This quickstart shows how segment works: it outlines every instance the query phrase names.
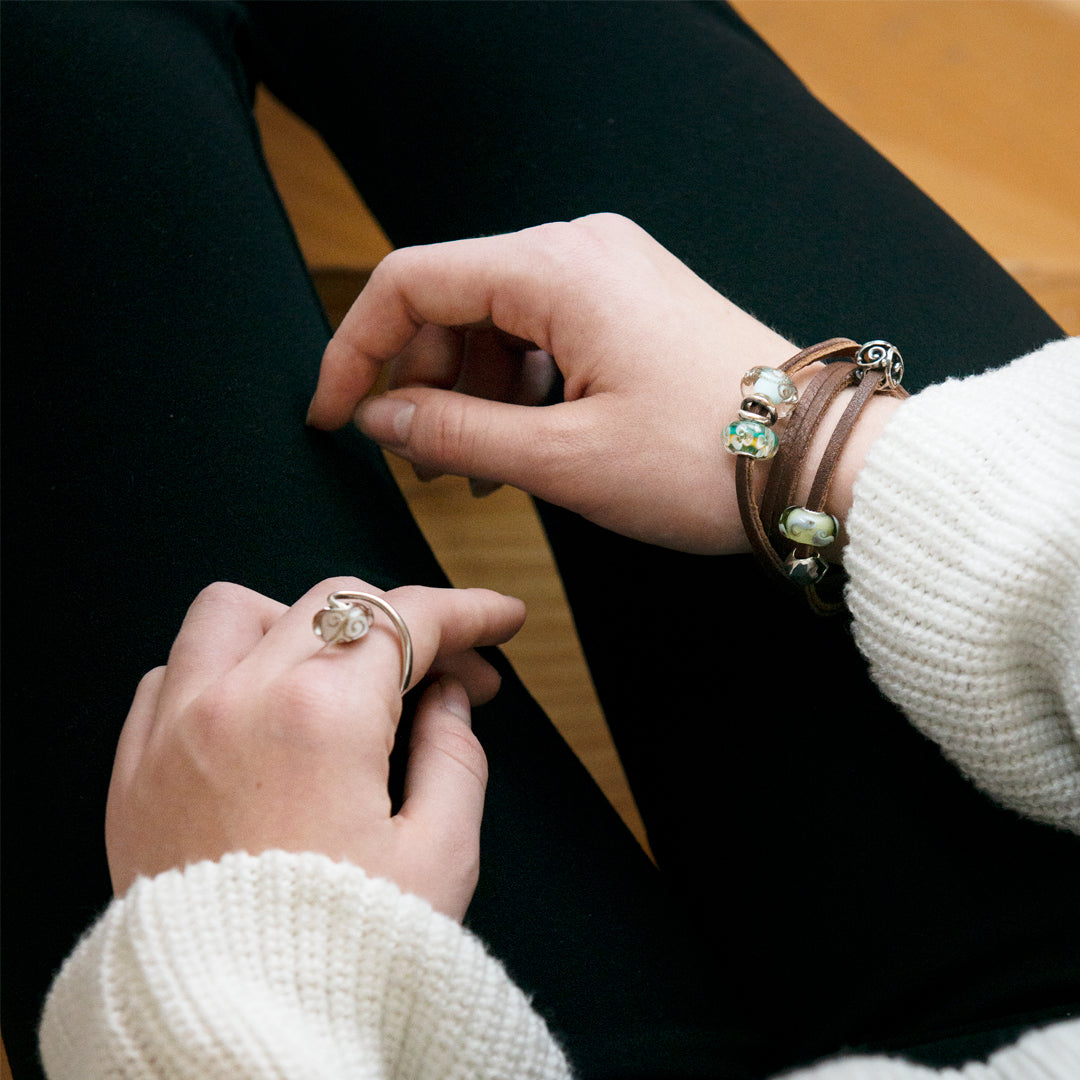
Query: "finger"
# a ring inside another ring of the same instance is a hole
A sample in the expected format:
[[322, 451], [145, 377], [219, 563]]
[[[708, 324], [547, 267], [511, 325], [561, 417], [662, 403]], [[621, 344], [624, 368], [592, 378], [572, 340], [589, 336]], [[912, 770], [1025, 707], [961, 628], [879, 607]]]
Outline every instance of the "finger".
[[382, 590], [359, 578], [342, 576], [320, 581], [283, 612], [265, 634], [257, 649], [253, 650], [246, 665], [249, 675], [259, 672], [264, 678], [297, 665], [328, 647], [326, 642], [315, 632], [314, 621], [318, 613], [330, 607], [330, 596], [337, 592], [359, 592], [383, 596]]
[[416, 335], [391, 363], [388, 385], [390, 389], [412, 386], [429, 386], [447, 389], [452, 388], [458, 380], [464, 356], [465, 332], [429, 323], [420, 328]]
[[285, 606], [254, 591], [232, 583], [216, 582], [203, 589], [190, 607], [171, 650], [161, 693], [162, 710], [173, 710], [189, 701], [239, 663], [258, 645], [277, 619], [287, 610]]
[[465, 687], [471, 705], [476, 706], [485, 704], [494, 698], [501, 685], [501, 676], [494, 666], [472, 649], [462, 653], [439, 653], [426, 673], [430, 677], [452, 676]]
[[535, 385], [537, 372], [548, 374], [538, 359], [549, 355], [536, 349], [535, 346], [490, 327], [469, 329], [464, 336], [464, 359], [458, 380], [451, 387], [443, 387], [476, 397], [515, 404], [539, 405], [543, 397], [537, 397]]
[[534, 408], [484, 400], [449, 391], [415, 388], [392, 392], [363, 402], [357, 411], [357, 425], [366, 435], [425, 470], [435, 470], [512, 485], [570, 509], [591, 499], [595, 480], [593, 465], [605, 448], [605, 437], [616, 428], [607, 421], [612, 408], [603, 395], [541, 408]]
[[[641, 297], [650, 291], [644, 274], [695, 281], [694, 291], [708, 288], [633, 222], [615, 215], [592, 215], [573, 222], [550, 223], [512, 234], [397, 250], [382, 261], [327, 346], [307, 421], [326, 430], [341, 427], [374, 383], [382, 366], [401, 353], [425, 323], [456, 328], [487, 322], [558, 357], [556, 330], [565, 342], [590, 340], [602, 316], [617, 323], [642, 316]], [[637, 272], [626, 266], [632, 260]]]
[[504, 644], [519, 630], [525, 619], [525, 606], [520, 600], [485, 589], [442, 589], [408, 586], [388, 592], [386, 599], [394, 606], [410, 629], [414, 655], [412, 686], [431, 670], [440, 673], [445, 670], [460, 672], [471, 684], [479, 702], [490, 689], [492, 696], [498, 685], [485, 672], [490, 666], [471, 650], [478, 647]]
[[548, 399], [558, 374], [558, 369], [553, 357], [547, 352], [537, 349], [529, 349], [524, 354], [520, 370], [518, 382], [512, 397], [506, 399], [518, 405], [539, 406]]
[[[301, 664], [319, 664], [318, 670], [308, 673], [323, 699], [330, 702], [356, 700], [356, 695], [376, 692], [384, 695], [396, 725], [403, 662], [401, 637], [385, 613], [374, 609], [374, 623], [363, 638], [347, 644], [328, 645], [315, 635], [311, 621], [327, 604], [329, 594], [337, 591], [364, 592], [383, 597], [396, 610], [408, 629], [413, 653], [411, 686], [417, 684], [438, 657], [450, 658], [478, 646], [502, 644], [515, 634], [525, 619], [523, 602], [486, 589], [456, 590], [409, 586], [384, 594], [359, 578], [332, 578], [318, 584], [278, 619], [244, 663], [246, 677], [262, 684]], [[482, 675], [478, 666], [470, 663], [465, 670], [475, 672], [480, 680], [475, 691], [479, 697], [493, 689], [490, 676]]]
[[471, 727], [471, 707], [463, 686], [454, 678], [445, 676], [427, 690], [418, 705], [412, 731], [401, 813], [414, 819], [428, 814], [433, 822], [450, 806], [470, 812], [469, 823], [479, 824], [487, 778], [486, 757]]
[[[464, 335], [465, 357], [459, 378], [452, 388], [461, 394], [484, 399], [522, 405], [538, 405], [543, 402], [551, 385], [554, 365], [549, 355], [522, 341], [490, 327], [471, 329]], [[503, 484], [494, 480], [469, 477], [469, 488], [474, 497], [483, 498], [497, 491]], [[420, 474], [427, 475], [433, 470], [420, 467]]]
[[415, 828], [444, 871], [439, 874], [441, 893], [429, 897], [436, 907], [457, 918], [463, 916], [475, 885], [479, 864], [479, 841], [488, 773], [486, 757], [471, 728], [469, 703], [462, 685], [446, 677], [426, 692], [417, 710], [411, 737], [403, 803], [396, 819]]
[[[401, 357], [394, 359], [389, 389], [420, 387], [452, 389], [461, 394], [484, 399], [522, 405], [540, 405], [546, 400], [557, 371], [552, 357], [529, 343], [488, 326], [459, 331], [428, 325], [423, 328]], [[492, 493], [502, 485], [498, 482], [471, 477], [470, 487], [474, 496], [481, 497]], [[414, 464], [412, 469], [422, 482], [441, 476], [445, 470]]]
[[165, 678], [166, 668], [161, 666], [147, 673], [140, 681], [118, 740], [113, 769], [113, 783], [122, 790], [126, 789], [128, 779], [133, 775], [138, 766], [153, 729], [160, 699], [161, 691]]
[[371, 389], [383, 365], [402, 353], [425, 324], [457, 328], [490, 321], [503, 330], [552, 352], [547, 330], [553, 283], [561, 284], [563, 277], [552, 265], [563, 260], [570, 245], [566, 225], [546, 225], [520, 233], [397, 250], [381, 262], [325, 350], [316, 392], [309, 408], [308, 423], [330, 431], [346, 423], [356, 405]]

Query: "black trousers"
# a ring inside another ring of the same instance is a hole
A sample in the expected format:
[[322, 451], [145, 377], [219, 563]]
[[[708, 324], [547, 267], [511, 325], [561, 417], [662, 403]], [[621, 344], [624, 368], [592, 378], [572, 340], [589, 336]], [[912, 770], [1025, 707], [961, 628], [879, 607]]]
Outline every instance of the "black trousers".
[[[138, 677], [163, 659], [190, 600], [211, 579], [234, 580], [290, 603], [322, 576], [354, 572], [382, 586], [445, 582], [374, 447], [356, 433], [314, 434], [302, 424], [328, 328], [263, 160], [249, 105], [259, 79], [322, 131], [397, 245], [492, 233], [606, 209], [631, 216], [711, 283], [802, 345], [828, 336], [887, 337], [903, 347], [912, 387], [1004, 362], [1061, 331], [956, 225], [813, 99], [729, 8], [711, 3], [527, 3], [3, 4], [4, 119], [5, 663], [3, 1032], [18, 1080], [35, 1075], [34, 1025], [50, 975], [109, 896], [101, 827], [113, 747]], [[746, 560], [690, 557], [629, 541], [549, 507], [542, 508], [600, 696], [648, 827], [660, 870], [647, 860], [513, 674], [475, 723], [492, 763], [481, 882], [468, 919], [546, 1015], [584, 1076], [756, 1076], [843, 1049], [897, 1049], [934, 1064], [983, 1055], [1027, 1025], [1067, 1014], [1080, 998], [1080, 863], [1077, 839], [1006, 813], [967, 784], [870, 684], [845, 628], [773, 603]], [[742, 616], [764, 597], [772, 622], [749, 641]], [[634, 586], [646, 581], [669, 599], [644, 614]]]

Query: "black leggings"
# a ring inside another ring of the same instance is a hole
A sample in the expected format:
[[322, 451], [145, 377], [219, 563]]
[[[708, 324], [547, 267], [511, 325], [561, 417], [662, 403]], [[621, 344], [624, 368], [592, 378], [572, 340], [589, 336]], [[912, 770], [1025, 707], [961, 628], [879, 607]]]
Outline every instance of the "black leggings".
[[[212, 579], [234, 580], [289, 603], [324, 576], [353, 572], [381, 586], [446, 582], [374, 448], [354, 431], [317, 435], [302, 424], [328, 327], [262, 157], [250, 106], [259, 79], [325, 135], [396, 245], [493, 233], [607, 209], [632, 217], [712, 284], [801, 345], [840, 333], [901, 343], [912, 387], [1004, 362], [1061, 331], [954, 223], [816, 102], [730, 9], [712, 3], [4, 4], [4, 138], [3, 142], [6, 561], [4, 1034], [18, 1080], [35, 1075], [34, 1022], [52, 973], [109, 896], [101, 821], [114, 744], [138, 677], [163, 659], [191, 598]], [[756, 1076], [843, 1049], [901, 1049], [933, 1064], [985, 1053], [1029, 1024], [1069, 1013], [1080, 985], [1080, 862], [1077, 838], [1019, 819], [978, 794], [874, 689], [844, 627], [767, 600], [764, 626], [747, 634], [763, 585], [745, 559], [693, 557], [634, 543], [542, 506], [596, 684], [661, 866], [654, 869], [510, 670], [499, 698], [475, 717], [492, 766], [480, 885], [468, 919], [547, 1017], [583, 1076]], [[642, 611], [641, 582], [668, 599]]]

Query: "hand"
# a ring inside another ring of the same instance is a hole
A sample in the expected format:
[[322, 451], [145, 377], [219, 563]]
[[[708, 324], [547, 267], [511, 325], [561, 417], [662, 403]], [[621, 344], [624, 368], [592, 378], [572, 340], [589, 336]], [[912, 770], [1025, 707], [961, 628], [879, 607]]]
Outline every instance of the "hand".
[[414, 682], [425, 673], [443, 676], [423, 695], [415, 715], [402, 808], [392, 816], [388, 786], [389, 758], [401, 709], [399, 644], [395, 633], [379, 615], [367, 636], [355, 644], [324, 646], [312, 631], [312, 618], [335, 589], [378, 591], [352, 578], [322, 582], [291, 608], [235, 585], [215, 584], [204, 590], [191, 606], [165, 666], [142, 679], [119, 741], [106, 814], [107, 854], [115, 892], [121, 896], [136, 878], [236, 851], [314, 851], [355, 864], [429, 900], [436, 909], [461, 920], [477, 880], [480, 824], [487, 773], [485, 756], [470, 727], [470, 705], [488, 701], [498, 690], [499, 676], [472, 648], [506, 642], [524, 622], [522, 602], [485, 590], [401, 588], [386, 595], [410, 628], [414, 647]]
[[[395, 251], [381, 263], [326, 350], [308, 422], [325, 429], [340, 427], [355, 413], [360, 429], [428, 474], [448, 472], [488, 481], [509, 483], [628, 536], [693, 552], [717, 553], [747, 550], [734, 494], [734, 458], [721, 447], [721, 432], [739, 410], [741, 374], [754, 364], [778, 365], [795, 353], [794, 346], [718, 294], [632, 222], [612, 215], [600, 215], [507, 235]], [[537, 399], [537, 348], [553, 358], [565, 380], [565, 402], [540, 409], [517, 403]], [[386, 364], [391, 365], [391, 392], [356, 407]]]

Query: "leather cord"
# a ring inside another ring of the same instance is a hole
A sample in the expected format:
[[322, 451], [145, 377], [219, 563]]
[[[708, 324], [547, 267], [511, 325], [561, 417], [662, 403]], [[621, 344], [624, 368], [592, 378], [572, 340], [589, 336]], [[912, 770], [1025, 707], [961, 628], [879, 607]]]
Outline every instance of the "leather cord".
[[855, 356], [860, 347], [858, 343], [848, 338], [839, 337], [827, 340], [801, 350], [779, 367], [779, 370], [791, 375], [815, 362]]
[[[811, 444], [827, 411], [842, 391], [854, 385], [856, 389], [831, 434], [812, 483], [806, 508], [824, 512], [837, 464], [851, 432], [869, 401], [886, 383], [882, 370], [863, 370], [852, 362], [828, 363], [802, 393], [771, 466], [760, 509], [754, 499], [754, 458], [740, 454], [736, 462], [736, 493], [740, 514], [752, 551], [765, 568], [804, 593], [809, 606], [820, 615], [832, 615], [844, 610], [840, 592], [834, 600], [820, 594], [816, 584], [802, 585], [790, 578], [789, 568], [780, 553], [784, 539], [778, 527], [781, 514], [794, 500]], [[854, 357], [861, 347], [849, 338], [834, 338], [800, 351], [778, 369], [791, 375], [816, 362]], [[815, 550], [808, 545], [797, 545], [792, 552], [796, 559], [809, 558]], [[908, 393], [898, 386], [887, 391], [898, 398], [908, 397]], [[842, 571], [830, 578], [843, 577]]]
[[763, 495], [760, 511], [770, 542], [775, 546], [783, 545], [784, 539], [778, 529], [780, 515], [795, 499], [808, 451], [823, 417], [838, 395], [854, 381], [855, 364], [846, 362], [830, 363], [814, 379], [801, 397], [799, 406], [791, 418], [785, 431], [784, 438], [773, 460]]
[[[786, 580], [790, 580], [783, 563], [766, 534], [761, 515], [754, 498], [754, 459], [745, 455], [738, 455], [736, 462], [736, 494], [742, 522], [752, 550], [763, 565]], [[780, 366], [779, 370], [791, 376], [813, 363], [844, 357], [853, 357], [859, 349], [859, 344], [851, 339], [839, 337], [821, 342], [801, 350]]]

